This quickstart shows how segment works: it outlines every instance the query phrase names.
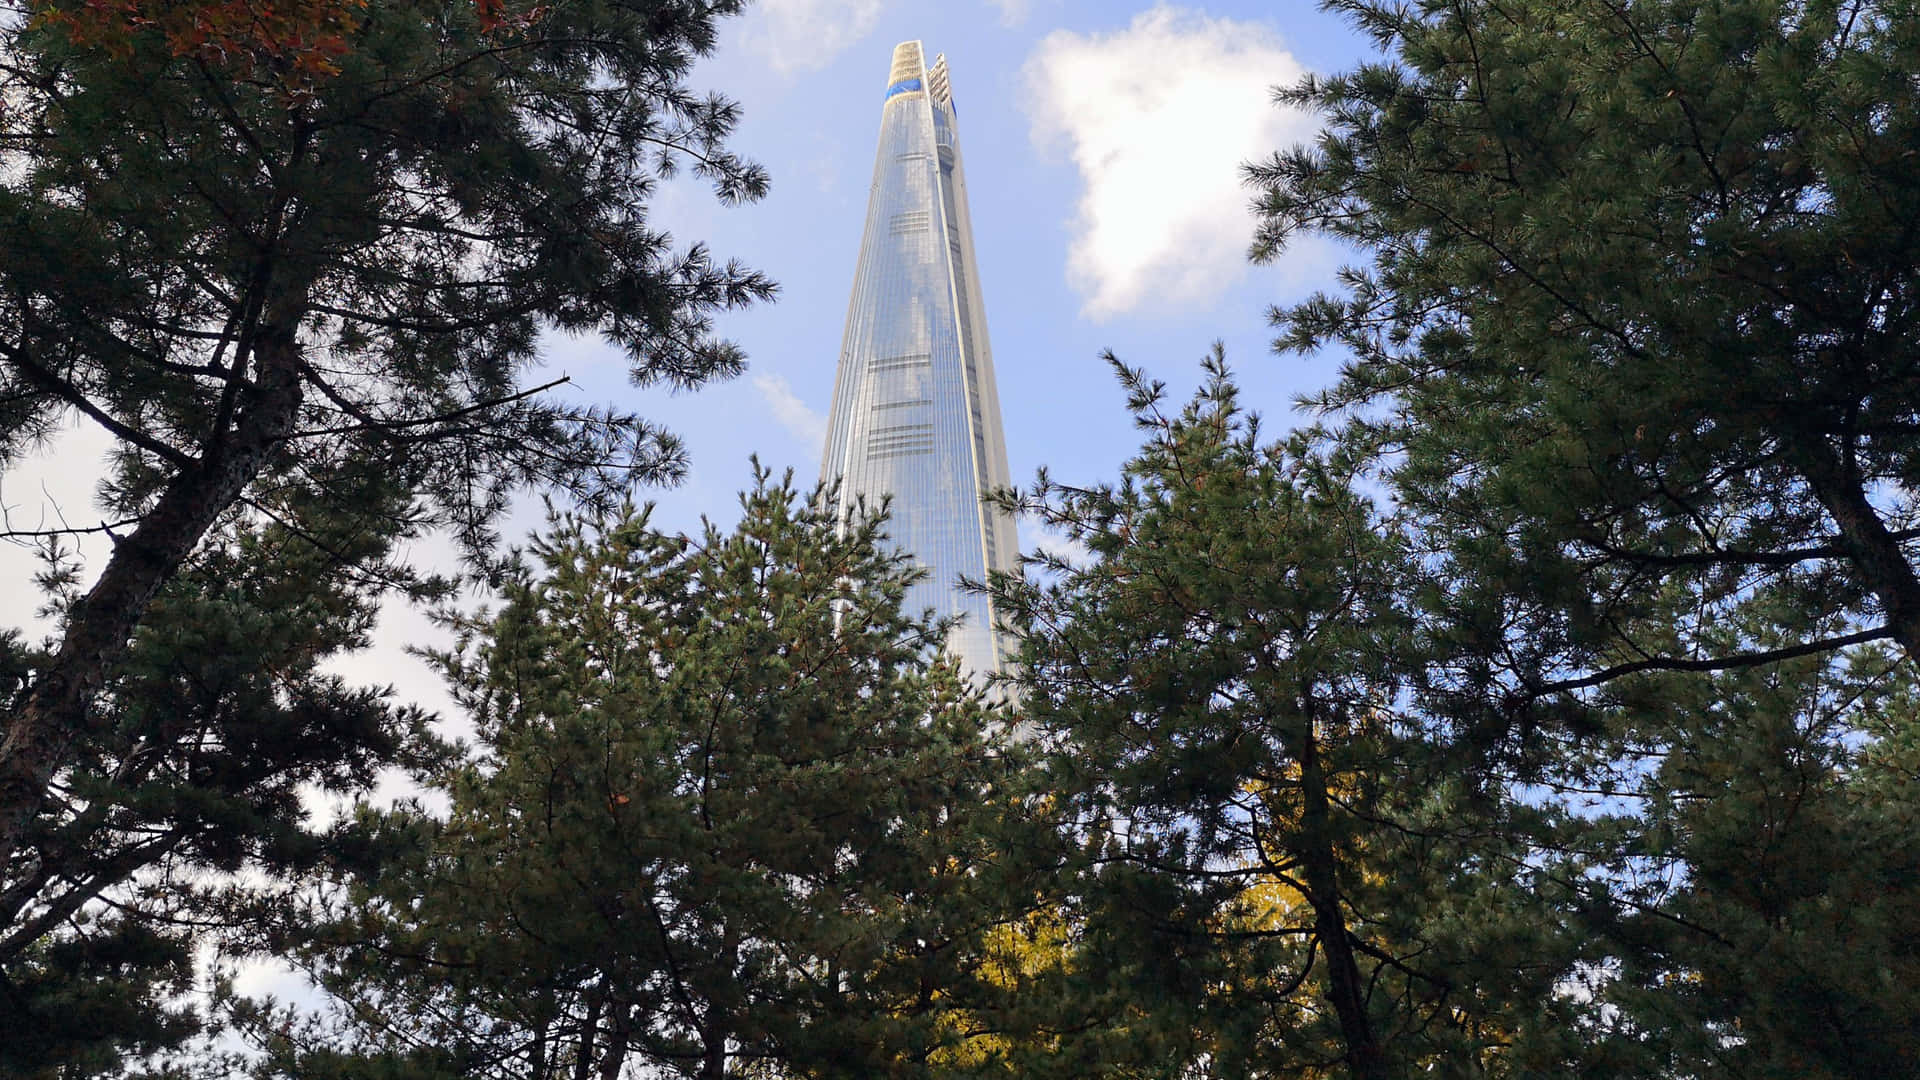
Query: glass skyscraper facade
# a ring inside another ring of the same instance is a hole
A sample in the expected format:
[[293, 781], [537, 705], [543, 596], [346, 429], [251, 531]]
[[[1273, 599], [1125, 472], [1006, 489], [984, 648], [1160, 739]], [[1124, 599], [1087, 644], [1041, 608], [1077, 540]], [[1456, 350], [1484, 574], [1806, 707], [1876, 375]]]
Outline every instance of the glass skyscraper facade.
[[1017, 540], [1010, 516], [982, 504], [982, 493], [1009, 483], [1004, 437], [976, 265], [952, 95], [944, 56], [928, 65], [919, 41], [896, 46], [887, 80], [870, 199], [838, 367], [822, 476], [839, 479], [843, 515], [863, 496], [870, 506], [891, 495], [890, 536], [929, 573], [907, 596], [907, 608], [963, 617], [946, 645], [968, 670], [980, 676], [1000, 670], [1003, 649], [990, 602], [960, 589], [961, 576], [983, 581], [990, 569], [1012, 570], [1017, 566]]

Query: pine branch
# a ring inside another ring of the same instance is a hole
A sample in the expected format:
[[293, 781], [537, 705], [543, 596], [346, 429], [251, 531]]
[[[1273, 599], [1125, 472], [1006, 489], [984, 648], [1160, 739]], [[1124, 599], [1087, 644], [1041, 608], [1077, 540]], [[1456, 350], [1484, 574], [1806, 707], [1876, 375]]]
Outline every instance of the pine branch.
[[1749, 668], [1837, 650], [1864, 643], [1895, 638], [1893, 627], [1884, 626], [1767, 651], [1701, 659], [1669, 657], [1653, 657], [1617, 665], [1583, 677], [1545, 684], [1528, 690], [1524, 696], [1530, 700], [1556, 694], [1595, 687], [1625, 676], [1651, 671], [1708, 672]]

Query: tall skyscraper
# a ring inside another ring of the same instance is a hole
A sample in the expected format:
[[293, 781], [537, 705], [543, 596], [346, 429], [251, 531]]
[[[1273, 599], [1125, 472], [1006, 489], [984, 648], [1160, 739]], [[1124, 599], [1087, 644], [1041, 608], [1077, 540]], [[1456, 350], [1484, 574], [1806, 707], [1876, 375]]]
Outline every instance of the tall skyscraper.
[[887, 81], [870, 199], [837, 374], [822, 476], [841, 480], [842, 513], [863, 495], [872, 504], [891, 494], [890, 536], [930, 573], [906, 598], [910, 610], [930, 609], [964, 619], [947, 644], [968, 670], [982, 676], [1000, 670], [1002, 648], [989, 599], [961, 591], [960, 577], [984, 580], [989, 569], [1014, 569], [1018, 546], [1011, 517], [981, 503], [981, 494], [1010, 481], [976, 262], [949, 78], [944, 55], [928, 67], [919, 41], [897, 45]]

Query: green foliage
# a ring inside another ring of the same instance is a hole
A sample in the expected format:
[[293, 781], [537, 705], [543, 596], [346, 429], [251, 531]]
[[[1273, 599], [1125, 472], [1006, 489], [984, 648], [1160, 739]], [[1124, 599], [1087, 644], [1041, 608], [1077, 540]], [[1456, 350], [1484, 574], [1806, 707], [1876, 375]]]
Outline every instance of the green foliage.
[[119, 1072], [128, 1054], [150, 1053], [175, 1047], [200, 1029], [196, 1016], [170, 1000], [191, 986], [191, 951], [183, 934], [158, 932], [142, 921], [111, 915], [84, 923], [72, 933], [37, 939], [6, 969], [6, 1008], [11, 1022], [0, 1038], [0, 1072], [27, 1080], [54, 1080]]
[[1555, 990], [1575, 956], [1550, 905], [1555, 876], [1503, 833], [1497, 786], [1459, 771], [1444, 729], [1405, 708], [1421, 645], [1408, 600], [1419, 578], [1404, 535], [1355, 492], [1342, 461], [1315, 454], [1303, 439], [1264, 445], [1216, 353], [1203, 391], [1176, 416], [1161, 410], [1163, 387], [1116, 363], [1146, 443], [1116, 484], [1074, 489], [1043, 480], [1017, 505], [1088, 546], [1085, 564], [1055, 564], [1052, 582], [998, 581], [1002, 601], [1022, 634], [1029, 720], [1056, 748], [1048, 775], [1087, 846], [1073, 965], [1103, 1030], [1067, 1045], [1064, 1075], [1106, 1061], [1131, 1060], [1128, 1075], [1325, 1075], [1340, 1062], [1353, 1077], [1510, 1075], [1505, 1049], [1522, 1028], [1565, 1025], [1567, 1004]]
[[[196, 945], [220, 942], [236, 950], [271, 949], [299, 930], [283, 909], [304, 875], [341, 853], [345, 835], [311, 815], [312, 800], [365, 790], [385, 768], [423, 768], [443, 753], [418, 710], [394, 707], [386, 690], [353, 688], [320, 668], [329, 656], [365, 645], [381, 589], [353, 564], [336, 560], [284, 527], [248, 531], [235, 525], [205, 544], [155, 601], [53, 790], [57, 801], [23, 837], [0, 903], [0, 969], [13, 992], [0, 996], [0, 1054], [64, 1065], [72, 1077], [117, 1070], [120, 1048], [141, 1053], [173, 1047], [200, 1028], [189, 992]], [[337, 535], [323, 522], [309, 522], [312, 532], [342, 546], [384, 547], [384, 541]], [[45, 658], [16, 648], [17, 664], [27, 669]]]
[[[472, 643], [445, 663], [479, 730], [480, 757], [435, 779], [451, 808], [444, 822], [415, 811], [364, 815], [364, 827], [415, 853], [356, 881], [315, 961], [324, 983], [346, 1001], [345, 1038], [392, 1055], [433, 1047], [458, 1071], [536, 1077], [616, 1074], [624, 1065], [690, 1077], [919, 1075], [977, 1034], [1007, 993], [986, 968], [996, 926], [1016, 923], [1033, 904], [1030, 860], [1046, 850], [1028, 831], [1020, 750], [999, 735], [1008, 718], [929, 651], [944, 629], [901, 612], [901, 598], [917, 571], [883, 544], [880, 518], [837, 525], [828, 501], [761, 476], [734, 531], [709, 526], [697, 540], [661, 533], [633, 509], [605, 519], [558, 518], [507, 580], [503, 610], [467, 624]], [[288, 1046], [282, 1067], [302, 1076], [314, 1059]]]
[[1429, 523], [1433, 540], [1454, 563], [1455, 616], [1491, 657], [1478, 679], [1535, 696], [1579, 673], [1755, 661], [1754, 642], [1727, 641], [1718, 655], [1689, 655], [1687, 643], [1758, 586], [1797, 590], [1826, 618], [1770, 651], [1820, 650], [1874, 637], [1920, 649], [1920, 582], [1908, 553], [1914, 534], [1916, 303], [1920, 303], [1920, 174], [1912, 166], [1920, 128], [1920, 15], [1908, 1], [1694, 0], [1389, 4], [1333, 2], [1371, 31], [1391, 57], [1283, 94], [1326, 118], [1322, 139], [1250, 168], [1264, 222], [1255, 253], [1273, 258], [1297, 232], [1324, 232], [1362, 245], [1372, 264], [1345, 271], [1345, 291], [1273, 312], [1287, 350], [1341, 344], [1353, 357], [1338, 384], [1313, 404], [1356, 412], [1348, 435], [1387, 453], [1397, 496]]
[[1620, 751], [1656, 765], [1637, 781], [1622, 775], [1619, 789], [1634, 810], [1568, 833], [1589, 845], [1604, 839], [1613, 855], [1608, 874], [1588, 884], [1582, 913], [1612, 977], [1597, 987], [1598, 1001], [1617, 1018], [1594, 1052], [1623, 1062], [1626, 1075], [1722, 1077], [1844, 1077], [1904, 1073], [1920, 1055], [1912, 1024], [1920, 960], [1907, 929], [1920, 911], [1920, 860], [1914, 827], [1920, 808], [1913, 751], [1915, 688], [1910, 667], [1877, 653], [1845, 661], [1810, 657], [1762, 670], [1663, 679]]
[[[0, 42], [0, 469], [17, 462], [76, 415], [114, 440], [95, 525], [3, 536], [14, 542], [93, 533], [113, 542], [92, 577], [57, 559], [41, 583], [60, 623], [44, 650], [10, 650], [0, 765], [0, 971], [26, 978], [56, 955], [95, 956], [135, 923], [188, 950], [210, 929], [271, 950], [294, 931], [274, 914], [291, 878], [341, 853], [301, 811], [302, 793], [363, 791], [380, 769], [434, 758], [419, 716], [318, 673], [326, 655], [360, 645], [381, 595], [437, 596], [446, 587], [407, 568], [397, 542], [443, 529], [479, 556], [513, 491], [536, 485], [603, 507], [685, 466], [669, 434], [637, 416], [554, 400], [532, 373], [543, 333], [600, 334], [627, 351], [634, 381], [690, 387], [740, 370], [739, 350], [711, 333], [714, 312], [772, 294], [768, 280], [653, 228], [646, 203], [662, 179], [691, 168], [724, 202], [758, 197], [766, 175], [727, 150], [735, 106], [690, 92], [684, 80], [738, 0], [559, 0], [553, 4], [387, 0], [320, 11], [326, 51], [298, 72], [273, 18], [219, 32], [262, 36], [263, 53], [222, 63], [220, 35], [191, 47], [134, 14], [82, 4], [8, 21]], [[135, 1017], [158, 990], [103, 967], [90, 994], [125, 990], [116, 1016]], [[46, 1027], [47, 998], [0, 998], [0, 1027]], [[69, 16], [123, 20], [122, 32], [78, 32]], [[124, 1033], [129, 1046], [151, 1046], [162, 1024], [137, 1022]]]
[[[0, 456], [11, 462], [75, 410], [120, 440], [103, 498], [116, 547], [94, 584], [56, 555], [39, 583], [62, 629], [44, 649], [0, 636], [8, 725], [0, 762], [0, 1070], [31, 1077], [122, 1073], [201, 1030], [188, 988], [198, 949], [294, 954], [334, 1001], [322, 1014], [215, 993], [258, 1057], [208, 1056], [197, 1071], [341, 1079], [879, 1076], [1831, 1078], [1915, 1073], [1920, 902], [1919, 541], [1920, 358], [1920, 12], [1910, 0], [1332, 1], [1374, 35], [1385, 58], [1282, 94], [1327, 120], [1321, 140], [1254, 166], [1266, 258], [1303, 230], [1354, 242], [1369, 260], [1331, 294], [1274, 313], [1282, 349], [1344, 348], [1350, 363], [1315, 405], [1333, 426], [1266, 443], [1216, 352], [1194, 401], [1170, 414], [1160, 385], [1116, 364], [1145, 443], [1113, 485], [1037, 487], [1007, 501], [1085, 545], [1091, 557], [988, 583], [1022, 639], [1017, 709], [993, 703], [931, 651], [945, 629], [899, 610], [913, 572], [872, 519], [837, 523], [821, 500], [759, 475], [739, 528], [673, 537], [622, 502], [629, 481], [675, 474], [678, 447], [640, 418], [554, 404], [526, 377], [542, 329], [600, 332], [630, 348], [635, 379], [691, 386], [739, 368], [708, 319], [771, 286], [648, 227], [644, 199], [681, 164], [731, 199], [757, 196], [765, 177], [724, 149], [734, 110], [681, 84], [733, 2], [373, 4], [308, 68], [214, 64], [152, 32], [106, 40], [51, 21], [7, 30], [0, 224]], [[413, 712], [322, 673], [327, 657], [360, 645], [383, 595], [446, 596], [394, 556], [402, 539], [447, 527], [478, 554], [511, 490], [535, 483], [586, 502], [503, 570], [504, 603], [441, 659], [478, 731], [479, 754], [456, 759]], [[432, 778], [433, 801], [316, 824], [302, 798], [358, 795], [393, 764]]]
[[1381, 61], [1282, 94], [1326, 119], [1320, 140], [1249, 168], [1263, 221], [1255, 255], [1274, 258], [1301, 231], [1355, 242], [1369, 263], [1343, 272], [1343, 291], [1273, 312], [1283, 351], [1339, 346], [1351, 355], [1338, 383], [1309, 404], [1339, 415], [1338, 451], [1370, 461], [1408, 516], [1420, 562], [1435, 576], [1420, 606], [1429, 655], [1413, 700], [1464, 737], [1481, 776], [1499, 777], [1538, 811], [1526, 837], [1539, 853], [1571, 853], [1555, 902], [1587, 942], [1570, 981], [1592, 1001], [1557, 1049], [1540, 1031], [1514, 1044], [1579, 1076], [1893, 1076], [1913, 1071], [1911, 946], [1894, 929], [1913, 912], [1912, 658], [1920, 640], [1914, 485], [1920, 175], [1912, 166], [1920, 120], [1920, 14], [1910, 2], [1761, 0], [1382, 4], [1336, 0], [1388, 53]]

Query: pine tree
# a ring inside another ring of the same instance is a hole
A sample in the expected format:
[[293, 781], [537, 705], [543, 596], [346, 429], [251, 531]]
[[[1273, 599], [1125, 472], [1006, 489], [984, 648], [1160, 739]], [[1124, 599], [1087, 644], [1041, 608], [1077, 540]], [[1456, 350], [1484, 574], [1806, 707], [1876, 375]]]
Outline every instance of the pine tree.
[[[1773, 0], [1383, 4], [1334, 0], [1378, 41], [1388, 58], [1281, 94], [1327, 119], [1322, 139], [1249, 168], [1263, 222], [1255, 254], [1271, 259], [1299, 232], [1323, 232], [1359, 244], [1372, 264], [1347, 271], [1345, 291], [1273, 312], [1286, 350], [1337, 344], [1352, 354], [1341, 380], [1314, 404], [1355, 415], [1348, 435], [1384, 448], [1399, 499], [1423, 516], [1456, 568], [1458, 622], [1500, 636], [1482, 680], [1531, 699], [1639, 670], [1728, 668], [1885, 638], [1920, 649], [1920, 574], [1913, 565], [1916, 367], [1920, 261], [1920, 184], [1912, 153], [1920, 134], [1920, 14], [1910, 2]], [[1769, 645], [1723, 639], [1712, 653], [1692, 648], [1749, 589], [1773, 583], [1802, 590], [1825, 619], [1812, 635]]]
[[1836, 1076], [1911, 1072], [1907, 948], [1886, 931], [1915, 901], [1906, 823], [1920, 796], [1901, 776], [1913, 738], [1912, 653], [1920, 638], [1913, 506], [1916, 246], [1919, 24], [1913, 4], [1761, 1], [1387, 4], [1340, 1], [1388, 57], [1280, 95], [1326, 117], [1322, 139], [1250, 168], [1264, 222], [1255, 254], [1273, 258], [1300, 231], [1355, 241], [1370, 263], [1345, 272], [1342, 291], [1274, 312], [1283, 350], [1341, 346], [1352, 357], [1337, 384], [1311, 404], [1342, 415], [1344, 452], [1368, 456], [1414, 524], [1421, 558], [1444, 584], [1428, 608], [1437, 648], [1420, 697], [1548, 809], [1534, 842], [1587, 859], [1562, 901], [1589, 942], [1579, 980], [1594, 1000], [1564, 1058], [1581, 1076]]
[[[1907, 928], [1920, 910], [1915, 823], [1920, 816], [1913, 678], [1910, 666], [1879, 650], [1843, 657], [1809, 656], [1772, 666], [1717, 673], [1645, 677], [1613, 722], [1612, 767], [1598, 772], [1617, 795], [1560, 828], [1564, 842], [1610, 853], [1578, 891], [1577, 916], [1590, 940], [1590, 961], [1606, 975], [1594, 982], [1592, 1058], [1614, 1062], [1620, 1076], [1831, 1078], [1903, 1074], [1920, 1054], [1913, 1027], [1920, 962]], [[1763, 641], [1791, 637], [1767, 625], [1779, 610], [1747, 610], [1744, 631]]]
[[[436, 779], [452, 808], [443, 823], [413, 811], [366, 818], [372, 833], [417, 844], [412, 860], [357, 881], [316, 961], [324, 983], [350, 1004], [347, 1044], [455, 1074], [615, 1077], [628, 1067], [687, 1077], [925, 1075], [990, 1032], [981, 1019], [1005, 1013], [1006, 986], [990, 970], [999, 927], [1018, 925], [1035, 902], [1032, 861], [1048, 851], [1030, 827], [1020, 749], [1003, 736], [1008, 718], [932, 651], [944, 627], [900, 611], [915, 569], [884, 544], [879, 518], [837, 526], [831, 502], [760, 476], [738, 527], [689, 539], [653, 529], [645, 511], [559, 520], [507, 583], [504, 609], [471, 625], [472, 648], [446, 659], [479, 731], [480, 757]], [[279, 1038], [271, 1048], [300, 1076], [340, 1051]]]
[[[0, 1061], [11, 1076], [58, 1067], [63, 1078], [115, 1073], [125, 1056], [171, 1049], [202, 1030], [196, 962], [208, 948], [268, 949], [298, 930], [285, 911], [306, 875], [355, 846], [350, 837], [311, 812], [315, 801], [363, 791], [387, 768], [423, 768], [444, 753], [419, 710], [396, 705], [384, 689], [352, 687], [322, 667], [330, 656], [365, 645], [383, 588], [366, 574], [391, 542], [344, 523], [307, 519], [303, 528], [225, 526], [203, 543], [155, 599], [125, 658], [115, 665], [85, 734], [52, 789], [61, 813], [41, 815], [0, 898], [0, 974]], [[43, 657], [13, 638], [0, 643], [11, 676], [23, 680]], [[334, 555], [308, 542], [320, 537]], [[359, 566], [336, 556], [351, 551]]]
[[1506, 836], [1501, 785], [1457, 769], [1446, 729], [1407, 707], [1422, 647], [1412, 599], [1421, 581], [1402, 532], [1350, 488], [1350, 463], [1316, 454], [1304, 436], [1266, 445], [1215, 352], [1204, 390], [1176, 416], [1162, 410], [1164, 387], [1116, 363], [1146, 441], [1117, 484], [1078, 488], [1042, 481], [1015, 504], [1085, 544], [1093, 557], [1082, 565], [1051, 562], [1052, 583], [1003, 579], [995, 585], [1021, 636], [1028, 719], [1052, 746], [1048, 775], [1088, 850], [1071, 917], [1077, 932], [1068, 972], [1101, 1030], [1061, 1048], [1062, 1076], [1125, 1059], [1135, 1075], [1218, 1075], [1485, 1076], [1511, 1069], [1503, 1050], [1523, 1026], [1562, 1027], [1567, 1002], [1554, 990], [1575, 956], [1546, 897], [1557, 889], [1525, 845]]
[[[688, 90], [685, 77], [738, 1], [627, 0], [129, 5], [51, 1], [1, 31], [0, 310], [0, 469], [19, 461], [72, 416], [115, 440], [100, 496], [101, 523], [4, 537], [51, 542], [89, 533], [112, 542], [89, 585], [58, 559], [46, 575], [58, 630], [44, 648], [10, 643], [0, 762], [0, 968], [17, 981], [60, 957], [106, 956], [115, 935], [192, 952], [195, 926], [220, 926], [271, 939], [280, 931], [221, 884], [235, 871], [276, 875], [315, 863], [325, 846], [297, 805], [301, 784], [352, 790], [384, 767], [434, 755], [415, 715], [315, 673], [326, 653], [359, 645], [382, 595], [433, 597], [445, 586], [406, 567], [395, 542], [444, 529], [478, 555], [513, 491], [537, 485], [601, 506], [624, 497], [633, 482], [673, 478], [684, 465], [672, 436], [640, 417], [555, 400], [533, 370], [543, 332], [598, 333], [627, 350], [634, 380], [692, 386], [739, 371], [740, 353], [711, 332], [714, 312], [771, 294], [765, 278], [670, 237], [648, 221], [647, 200], [660, 180], [688, 167], [728, 201], [759, 196], [766, 176], [726, 148], [735, 106]], [[0, 1025], [12, 1033], [46, 1025], [50, 998], [0, 994]]]

